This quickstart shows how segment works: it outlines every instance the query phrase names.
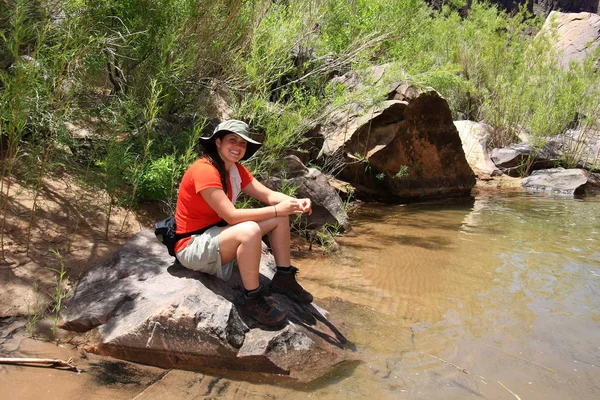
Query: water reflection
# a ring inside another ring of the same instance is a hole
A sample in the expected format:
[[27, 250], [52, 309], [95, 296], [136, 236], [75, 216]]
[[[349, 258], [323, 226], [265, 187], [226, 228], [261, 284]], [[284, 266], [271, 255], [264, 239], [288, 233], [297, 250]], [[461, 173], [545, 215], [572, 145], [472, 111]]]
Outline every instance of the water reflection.
[[[365, 364], [346, 380], [343, 389], [334, 384], [329, 395], [340, 389], [348, 398], [377, 393], [379, 398], [398, 398], [399, 393], [411, 398], [463, 398], [471, 393], [493, 397], [510, 395], [507, 388], [523, 395], [548, 398], [587, 398], [591, 394], [600, 395], [595, 377], [600, 377], [600, 339], [598, 307], [600, 303], [600, 260], [598, 252], [600, 204], [599, 200], [553, 199], [514, 195], [500, 198], [477, 198], [473, 204], [453, 205], [365, 206], [353, 216], [354, 232], [340, 240], [342, 251], [329, 259], [301, 261], [304, 281], [319, 298], [335, 296], [357, 305], [358, 313], [348, 313], [355, 327], [348, 335], [362, 353]], [[587, 367], [585, 372], [571, 368], [575, 360]], [[468, 374], [460, 369], [478, 371]]]

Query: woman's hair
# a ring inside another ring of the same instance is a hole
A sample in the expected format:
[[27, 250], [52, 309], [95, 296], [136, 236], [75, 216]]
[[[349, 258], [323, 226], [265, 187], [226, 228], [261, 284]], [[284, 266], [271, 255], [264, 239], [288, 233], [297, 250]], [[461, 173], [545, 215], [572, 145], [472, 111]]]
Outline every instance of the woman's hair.
[[[204, 150], [204, 157], [216, 168], [219, 173], [224, 192], [227, 194], [228, 193], [227, 174], [224, 161], [221, 158], [218, 152], [218, 148], [215, 146], [213, 151]], [[224, 134], [214, 137], [215, 142], [217, 138], [221, 139], [226, 133], [225, 131]]]

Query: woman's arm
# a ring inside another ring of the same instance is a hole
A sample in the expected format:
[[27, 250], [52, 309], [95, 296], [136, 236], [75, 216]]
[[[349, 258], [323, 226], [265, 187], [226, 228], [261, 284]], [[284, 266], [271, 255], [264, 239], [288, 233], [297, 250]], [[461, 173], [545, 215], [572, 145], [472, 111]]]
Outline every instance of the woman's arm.
[[[209, 188], [200, 192], [203, 198], [216, 213], [230, 225], [234, 225], [246, 221], [252, 221], [261, 222], [279, 216], [287, 216], [291, 214], [301, 214], [305, 212], [306, 206], [301, 201], [282, 194], [285, 198], [280, 202], [266, 207], [251, 209], [236, 209], [223, 190], [219, 188]], [[278, 199], [282, 197], [276, 196]]]
[[297, 201], [301, 206], [302, 212], [310, 214], [312, 213], [311, 204], [311, 200], [307, 198], [301, 199], [296, 199], [280, 192], [274, 191], [265, 186], [254, 178], [247, 186], [242, 189], [244, 193], [264, 203], [272, 205], [277, 205], [286, 201]]

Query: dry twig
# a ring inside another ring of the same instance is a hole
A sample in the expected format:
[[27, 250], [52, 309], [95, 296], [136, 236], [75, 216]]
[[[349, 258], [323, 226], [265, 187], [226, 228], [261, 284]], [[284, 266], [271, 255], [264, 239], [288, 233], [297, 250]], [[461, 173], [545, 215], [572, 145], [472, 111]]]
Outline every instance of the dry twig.
[[459, 366], [441, 358], [430, 354], [428, 353], [422, 353], [438, 360], [459, 370], [460, 371], [468, 375], [472, 375], [477, 377], [485, 384], [487, 384], [486, 380], [488, 380], [481, 375], [473, 374], [466, 369]]
[[544, 369], [554, 373], [556, 373], [557, 372], [553, 369], [549, 368], [537, 363], [519, 356], [508, 352], [485, 343], [481, 343], [489, 347], [501, 352], [505, 354], [513, 357], [526, 362]]
[[78, 372], [78, 373], [83, 371], [79, 369], [72, 363], [72, 358], [69, 358], [69, 360], [65, 361], [58, 359], [27, 358], [6, 358], [2, 357], [0, 360], [0, 364], [7, 364], [16, 365], [23, 364], [27, 365], [46, 366], [60, 368], [65, 368], [72, 371]]

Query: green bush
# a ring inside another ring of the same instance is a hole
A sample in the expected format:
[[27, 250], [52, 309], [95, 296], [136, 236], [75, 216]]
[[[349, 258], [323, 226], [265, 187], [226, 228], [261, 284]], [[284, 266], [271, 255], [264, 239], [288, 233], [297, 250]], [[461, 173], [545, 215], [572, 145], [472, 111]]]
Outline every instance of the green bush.
[[178, 164], [174, 156], [168, 155], [153, 161], [146, 166], [140, 179], [139, 186], [139, 201], [149, 201], [168, 200], [173, 198], [173, 194], [177, 192], [176, 184], [182, 173], [181, 167]]

